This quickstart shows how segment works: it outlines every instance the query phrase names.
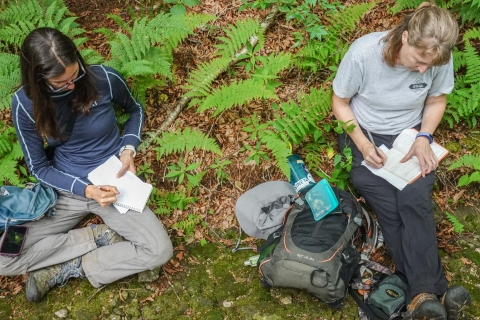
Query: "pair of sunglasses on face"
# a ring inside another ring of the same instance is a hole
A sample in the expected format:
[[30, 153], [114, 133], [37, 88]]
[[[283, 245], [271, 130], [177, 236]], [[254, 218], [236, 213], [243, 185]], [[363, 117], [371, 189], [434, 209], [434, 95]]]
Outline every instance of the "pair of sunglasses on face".
[[58, 92], [65, 90], [67, 87], [76, 82], [85, 76], [86, 73], [84, 68], [79, 59], [78, 61], [79, 69], [80, 69], [79, 73], [76, 78], [69, 82], [59, 88], [56, 89], [46, 82], [47, 85], [50, 90], [55, 93]]

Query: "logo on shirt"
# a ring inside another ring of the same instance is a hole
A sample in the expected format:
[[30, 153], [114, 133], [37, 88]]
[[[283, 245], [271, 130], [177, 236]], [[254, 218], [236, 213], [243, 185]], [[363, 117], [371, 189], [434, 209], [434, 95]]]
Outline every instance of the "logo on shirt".
[[428, 85], [424, 82], [422, 82], [422, 79], [418, 78], [417, 78], [414, 83], [412, 83], [409, 87], [412, 91], [418, 95], [420, 95], [422, 92], [427, 86]]

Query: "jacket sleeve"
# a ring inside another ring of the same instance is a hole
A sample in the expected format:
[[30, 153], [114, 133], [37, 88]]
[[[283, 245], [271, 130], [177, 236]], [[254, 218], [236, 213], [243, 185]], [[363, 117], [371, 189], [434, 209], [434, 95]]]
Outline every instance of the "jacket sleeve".
[[84, 196], [84, 192], [86, 187], [89, 183], [75, 176], [56, 169], [49, 165], [45, 153], [43, 140], [36, 129], [34, 120], [31, 113], [26, 110], [31, 110], [30, 102], [21, 100], [16, 92], [12, 100], [12, 116], [18, 139], [22, 149], [28, 169], [33, 176], [41, 183], [52, 187], [58, 190], [78, 194]]
[[107, 69], [107, 74], [110, 84], [111, 100], [117, 105], [130, 115], [124, 127], [123, 144], [124, 145], [130, 144], [137, 148], [141, 140], [142, 127], [144, 119], [144, 112], [143, 107], [133, 96], [123, 77], [114, 69]]

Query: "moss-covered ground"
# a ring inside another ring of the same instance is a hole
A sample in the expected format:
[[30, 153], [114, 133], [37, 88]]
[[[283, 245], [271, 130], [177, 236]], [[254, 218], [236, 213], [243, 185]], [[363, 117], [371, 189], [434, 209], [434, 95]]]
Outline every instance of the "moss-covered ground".
[[[0, 300], [0, 319], [58, 319], [57, 313], [66, 319], [109, 319], [113, 320], [156, 319], [271, 319], [358, 319], [356, 305], [350, 297], [346, 299], [343, 307], [335, 311], [309, 294], [298, 290], [281, 288], [265, 289], [260, 285], [258, 272], [256, 268], [244, 266], [244, 260], [255, 254], [250, 249], [233, 253], [222, 245], [210, 243], [204, 246], [197, 245], [188, 248], [182, 263], [184, 271], [170, 275], [161, 274], [168, 279], [168, 288], [159, 295], [155, 294], [155, 287], [147, 283], [137, 283], [137, 277], [133, 276], [111, 284], [100, 290], [95, 289], [85, 280], [74, 279], [66, 286], [52, 290], [41, 303], [28, 303], [23, 292], [14, 297], [9, 297]], [[477, 244], [467, 241], [463, 252], [450, 255], [443, 255], [444, 264], [451, 280], [451, 284], [461, 284], [468, 288], [472, 294], [474, 303], [470, 309], [471, 319], [480, 319], [479, 271], [480, 255]]]

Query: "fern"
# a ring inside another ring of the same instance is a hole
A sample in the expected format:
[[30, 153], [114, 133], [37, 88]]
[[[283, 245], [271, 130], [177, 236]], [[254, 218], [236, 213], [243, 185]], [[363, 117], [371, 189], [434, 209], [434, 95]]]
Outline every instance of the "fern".
[[395, 0], [395, 5], [388, 10], [393, 14], [396, 14], [401, 11], [405, 9], [413, 9], [418, 7], [423, 1], [424, 0], [397, 0], [396, 2]]
[[12, 46], [16, 49], [19, 48], [25, 36], [33, 30], [39, 27], [50, 27], [58, 29], [71, 38], [73, 38], [86, 31], [78, 27], [78, 25], [75, 21], [76, 17], [67, 17], [69, 13], [67, 8], [62, 0], [52, 1], [22, 0], [17, 3], [10, 4], [0, 15], [0, 47]]
[[[16, 139], [16, 135], [15, 131], [13, 127], [8, 127], [0, 133], [0, 184], [20, 185], [24, 182], [21, 180], [17, 171], [17, 167], [19, 167], [18, 162], [23, 156], [20, 145]], [[4, 125], [0, 121], [0, 129], [2, 129]], [[23, 173], [26, 174], [24, 167], [23, 169]]]
[[5, 53], [0, 52], [0, 110], [4, 110], [10, 108], [11, 103], [14, 89], [16, 86], [20, 84], [20, 79], [19, 60], [18, 56], [13, 54]]
[[275, 160], [277, 167], [284, 173], [286, 177], [290, 178], [290, 168], [286, 159], [286, 156], [291, 153], [290, 148], [289, 142], [282, 139], [271, 130], [267, 130], [261, 138], [261, 142], [265, 144], [265, 145], [271, 152]]
[[477, 119], [480, 115], [480, 56], [474, 45], [472, 45], [471, 40], [475, 41], [480, 38], [480, 29], [471, 29], [466, 31], [463, 37], [465, 45], [463, 51], [454, 50], [454, 69], [456, 73], [454, 89], [451, 94], [447, 96], [447, 109], [442, 119], [446, 121], [453, 127], [453, 123], [465, 120], [470, 127], [475, 127], [477, 124]]
[[460, 178], [458, 183], [458, 187], [464, 186], [469, 184], [472, 182], [480, 182], [480, 157], [477, 155], [465, 154], [452, 164], [450, 166], [447, 170], [451, 170], [461, 168], [472, 168], [475, 170], [473, 173], [464, 175]]
[[170, 216], [171, 212], [176, 209], [182, 210], [187, 209], [188, 205], [195, 202], [197, 198], [187, 196], [184, 190], [182, 190], [175, 192], [167, 192], [163, 190], [157, 189], [153, 193], [151, 198], [157, 207], [154, 211], [155, 214]]
[[[209, 94], [212, 82], [216, 79], [218, 75], [222, 73], [227, 67], [231, 59], [225, 58], [218, 58], [211, 61], [202, 64], [198, 66], [198, 70], [195, 70], [190, 73], [191, 77], [186, 80], [189, 84], [182, 87], [185, 89], [190, 91], [183, 96], [188, 97], [204, 97]], [[191, 102], [190, 106], [196, 104], [197, 100]]]
[[450, 10], [456, 13], [461, 19], [463, 23], [470, 21], [476, 23], [480, 22], [480, 0], [453, 0], [448, 2], [451, 7]]
[[323, 68], [332, 65], [338, 65], [341, 59], [348, 49], [349, 44], [345, 41], [355, 29], [357, 22], [377, 3], [373, 2], [349, 6], [339, 11], [335, 11], [330, 13], [327, 18], [329, 25], [324, 27], [328, 34], [324, 37], [324, 41], [309, 41], [306, 46], [301, 49], [296, 55], [294, 60], [294, 64], [304, 69], [316, 72], [319, 68]]
[[203, 217], [199, 215], [189, 214], [187, 218], [187, 219], [174, 223], [171, 227], [173, 229], [179, 230], [183, 230], [186, 236], [190, 236], [194, 233], [196, 225], [197, 225], [201, 222], [202, 218]]
[[198, 26], [214, 18], [210, 16], [204, 15], [173, 16], [169, 14], [161, 13], [152, 18], [146, 17], [134, 21], [132, 28], [117, 15], [108, 15], [122, 28], [122, 32], [113, 33], [105, 28], [96, 29], [95, 32], [101, 33], [106, 36], [111, 47], [111, 59], [105, 63], [121, 72], [125, 78], [130, 79], [133, 92], [140, 101], [145, 104], [146, 91], [151, 88], [164, 86], [166, 78], [171, 79], [172, 75], [171, 68], [173, 59], [171, 50]]
[[454, 230], [457, 234], [461, 234], [464, 230], [464, 225], [458, 221], [458, 219], [453, 215], [446, 211], [445, 210], [445, 214], [447, 218], [452, 224], [454, 228]]
[[163, 132], [161, 137], [156, 137], [155, 142], [160, 146], [153, 149], [157, 152], [157, 158], [168, 155], [172, 153], [187, 152], [193, 150], [193, 149], [209, 151], [221, 155], [221, 151], [214, 139], [208, 137], [200, 131], [194, 130], [191, 131], [188, 127], [182, 132], [181, 130], [176, 133], [174, 132]]
[[218, 48], [217, 55], [228, 58], [234, 58], [236, 53], [246, 45], [252, 37], [256, 36], [258, 39], [258, 45], [263, 46], [264, 42], [264, 30], [257, 21], [247, 18], [248, 19], [240, 20], [237, 24], [237, 26], [230, 25], [229, 28], [225, 28], [223, 29], [227, 37], [218, 37], [217, 39], [223, 42], [214, 46]]
[[213, 90], [212, 94], [206, 97], [199, 105], [197, 112], [201, 112], [210, 109], [215, 109], [213, 116], [220, 114], [223, 111], [235, 106], [239, 106], [248, 103], [254, 99], [261, 98], [265, 99], [272, 98], [278, 98], [273, 91], [266, 90], [264, 86], [254, 79], [246, 79], [248, 80], [238, 82], [234, 81], [230, 85], [222, 86], [220, 88]]

